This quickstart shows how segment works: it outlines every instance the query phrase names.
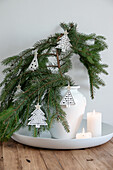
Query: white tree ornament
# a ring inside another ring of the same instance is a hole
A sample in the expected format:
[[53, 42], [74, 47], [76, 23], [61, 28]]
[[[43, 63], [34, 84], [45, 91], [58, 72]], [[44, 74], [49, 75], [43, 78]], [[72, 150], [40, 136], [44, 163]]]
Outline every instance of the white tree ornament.
[[64, 35], [59, 39], [61, 40], [56, 43], [58, 44], [55, 48], [61, 49], [63, 51], [61, 52], [65, 52], [69, 50], [70, 50], [71, 44], [70, 45], [70, 40], [67, 35], [68, 35], [68, 32], [66, 31], [65, 30]]
[[60, 103], [60, 105], [63, 105], [67, 107], [70, 107], [70, 105], [75, 105], [75, 102], [70, 90], [70, 86], [68, 84], [68, 89], [66, 93]]
[[18, 96], [16, 96], [20, 93], [24, 93], [23, 92], [21, 89], [20, 83], [17, 87], [17, 89], [15, 93], [13, 98], [13, 102], [15, 102], [18, 98]]
[[37, 104], [35, 107], [37, 108], [31, 113], [32, 116], [27, 120], [29, 120], [31, 121], [27, 124], [30, 125], [34, 125], [37, 127], [35, 128], [40, 128], [41, 125], [46, 126], [47, 125], [46, 120], [47, 120], [44, 115], [44, 112], [40, 109], [41, 105]]
[[34, 53], [34, 57], [30, 65], [29, 66], [28, 70], [34, 71], [35, 70], [38, 68], [38, 63], [37, 54], [37, 50], [35, 50]]

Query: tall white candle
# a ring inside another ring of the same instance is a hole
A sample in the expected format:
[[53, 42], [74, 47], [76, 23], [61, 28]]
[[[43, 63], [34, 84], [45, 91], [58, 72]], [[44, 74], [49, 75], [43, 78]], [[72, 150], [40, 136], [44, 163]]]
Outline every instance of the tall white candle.
[[91, 132], [93, 137], [96, 137], [101, 136], [102, 130], [102, 114], [98, 112], [94, 112], [96, 111], [94, 109], [93, 112], [91, 112], [87, 113], [87, 131], [90, 131]]

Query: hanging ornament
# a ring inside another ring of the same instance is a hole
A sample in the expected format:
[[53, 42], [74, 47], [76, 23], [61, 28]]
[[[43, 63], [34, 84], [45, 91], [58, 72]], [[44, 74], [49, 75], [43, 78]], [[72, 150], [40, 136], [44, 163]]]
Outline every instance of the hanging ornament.
[[75, 102], [70, 90], [70, 85], [68, 85], [66, 94], [64, 96], [60, 103], [60, 105], [63, 105], [67, 107], [70, 107], [70, 105], [75, 105]]
[[32, 116], [27, 120], [29, 120], [31, 121], [27, 124], [30, 125], [34, 125], [37, 127], [35, 128], [40, 128], [41, 125], [46, 126], [47, 125], [45, 115], [44, 117], [44, 112], [40, 109], [41, 105], [39, 105], [39, 102], [36, 106], [35, 104], [36, 109], [31, 113]]
[[34, 57], [31, 63], [28, 68], [28, 70], [35, 71], [38, 67], [37, 52], [37, 50], [35, 50], [34, 53]]
[[67, 29], [64, 33], [64, 35], [59, 39], [61, 40], [56, 43], [58, 44], [55, 48], [61, 49], [63, 51], [61, 52], [65, 52], [69, 50], [70, 50], [71, 44], [70, 45], [70, 40], [67, 35], [68, 35]]
[[16, 96], [20, 93], [24, 93], [23, 92], [21, 89], [20, 83], [17, 87], [17, 89], [14, 95], [13, 102], [15, 102], [18, 98], [18, 96]]

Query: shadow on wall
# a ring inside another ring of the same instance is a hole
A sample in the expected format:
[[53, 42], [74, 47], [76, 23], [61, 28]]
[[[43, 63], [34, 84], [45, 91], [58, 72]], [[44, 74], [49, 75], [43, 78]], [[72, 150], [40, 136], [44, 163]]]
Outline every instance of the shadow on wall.
[[76, 84], [81, 86], [83, 91], [89, 91], [89, 86], [88, 82], [89, 84], [88, 79], [88, 74], [86, 69], [82, 63], [80, 62], [79, 57], [80, 59], [79, 55], [73, 55], [71, 60], [72, 62], [72, 68], [68, 73], [68, 75], [70, 75], [72, 79]]

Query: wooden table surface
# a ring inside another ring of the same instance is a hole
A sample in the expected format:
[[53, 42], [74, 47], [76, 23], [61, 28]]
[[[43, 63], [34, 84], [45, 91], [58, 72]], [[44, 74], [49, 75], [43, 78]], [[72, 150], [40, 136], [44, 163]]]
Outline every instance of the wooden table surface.
[[74, 150], [52, 150], [35, 148], [26, 146], [18, 143], [12, 140], [12, 139], [7, 142], [2, 143], [2, 145], [0, 142], [0, 170], [64, 170], [113, 170], [113, 137], [112, 140], [105, 144], [100, 146], [88, 149]]

